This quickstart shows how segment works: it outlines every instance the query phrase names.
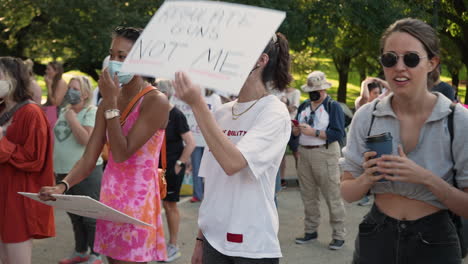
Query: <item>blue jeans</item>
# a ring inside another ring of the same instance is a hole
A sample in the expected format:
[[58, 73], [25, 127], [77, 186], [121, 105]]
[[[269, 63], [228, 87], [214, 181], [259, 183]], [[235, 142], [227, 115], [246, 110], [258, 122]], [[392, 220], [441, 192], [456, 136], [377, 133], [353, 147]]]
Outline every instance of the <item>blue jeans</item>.
[[437, 264], [441, 263], [448, 264], [461, 264], [461, 255], [458, 237], [456, 232], [456, 228], [451, 220], [447, 210], [442, 210], [432, 214], [413, 221], [399, 220], [390, 217], [381, 212], [374, 203], [371, 210], [365, 217], [359, 226], [359, 232], [356, 240], [353, 264], [372, 264], [376, 263], [383, 264]]
[[203, 178], [199, 176], [199, 171], [201, 160], [203, 155], [204, 147], [196, 147], [192, 153], [191, 156], [192, 167], [193, 185], [193, 197], [198, 198], [196, 199], [202, 200], [203, 198], [204, 189]]
[[276, 207], [278, 207], [277, 196], [279, 192], [280, 192], [282, 188], [281, 183], [281, 177], [280, 168], [279, 168], [276, 176], [275, 187], [275, 194], [274, 199]]

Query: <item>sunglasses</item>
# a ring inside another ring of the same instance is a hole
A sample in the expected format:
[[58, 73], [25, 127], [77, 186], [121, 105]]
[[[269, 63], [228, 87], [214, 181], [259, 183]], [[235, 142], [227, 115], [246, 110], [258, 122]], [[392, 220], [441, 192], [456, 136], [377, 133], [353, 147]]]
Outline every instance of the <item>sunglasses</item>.
[[312, 127], [314, 127], [314, 121], [315, 115], [315, 111], [312, 111], [310, 114], [310, 116], [305, 117], [304, 122], [305, 120], [305, 124], [306, 123]]
[[380, 61], [383, 66], [387, 68], [390, 68], [395, 66], [398, 62], [399, 57], [403, 57], [404, 64], [408, 67], [413, 68], [417, 66], [422, 58], [426, 58], [426, 56], [423, 57], [418, 55], [417, 53], [411, 52], [407, 53], [403, 55], [399, 55], [393, 52], [389, 52], [382, 54], [380, 57]]

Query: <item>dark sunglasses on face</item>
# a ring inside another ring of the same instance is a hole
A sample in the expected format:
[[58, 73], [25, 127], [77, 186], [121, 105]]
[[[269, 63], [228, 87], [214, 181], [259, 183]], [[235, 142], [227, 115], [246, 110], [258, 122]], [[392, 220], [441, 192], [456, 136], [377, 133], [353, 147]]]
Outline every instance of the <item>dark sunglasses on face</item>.
[[407, 53], [403, 55], [400, 55], [393, 52], [389, 52], [382, 54], [380, 57], [380, 61], [383, 66], [387, 68], [390, 68], [395, 66], [398, 62], [399, 57], [403, 57], [404, 64], [408, 67], [413, 68], [417, 66], [422, 58], [426, 58], [426, 56], [420, 56], [416, 53], [412, 52]]

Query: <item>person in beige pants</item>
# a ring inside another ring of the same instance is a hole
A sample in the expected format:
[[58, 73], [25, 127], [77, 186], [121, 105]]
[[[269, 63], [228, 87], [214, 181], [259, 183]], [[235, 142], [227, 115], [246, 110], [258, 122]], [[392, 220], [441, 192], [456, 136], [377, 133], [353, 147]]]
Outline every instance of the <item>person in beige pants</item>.
[[344, 245], [346, 232], [344, 224], [345, 212], [343, 201], [340, 192], [340, 172], [338, 162], [340, 155], [340, 146], [338, 142], [345, 136], [344, 125], [344, 114], [339, 104], [328, 96], [325, 90], [332, 86], [326, 80], [325, 74], [319, 71], [315, 71], [308, 75], [307, 84], [302, 86], [302, 90], [309, 93], [310, 100], [306, 100], [299, 108], [296, 118], [299, 124], [293, 127], [293, 135], [299, 137], [299, 145], [298, 174], [301, 196], [304, 204], [305, 218], [305, 232], [304, 237], [296, 238], [296, 244], [303, 244], [308, 243], [319, 237], [317, 232], [320, 221], [320, 190], [329, 208], [330, 221], [333, 231], [329, 249], [335, 250], [339, 249]]

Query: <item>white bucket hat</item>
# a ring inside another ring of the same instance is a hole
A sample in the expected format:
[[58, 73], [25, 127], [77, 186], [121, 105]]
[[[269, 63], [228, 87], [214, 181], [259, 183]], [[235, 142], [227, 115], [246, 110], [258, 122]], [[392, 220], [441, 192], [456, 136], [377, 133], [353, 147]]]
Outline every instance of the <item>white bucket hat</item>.
[[302, 91], [305, 92], [309, 92], [321, 90], [328, 89], [332, 86], [331, 83], [327, 82], [325, 73], [324, 73], [320, 71], [314, 71], [308, 75], [307, 80], [307, 84], [301, 86]]

